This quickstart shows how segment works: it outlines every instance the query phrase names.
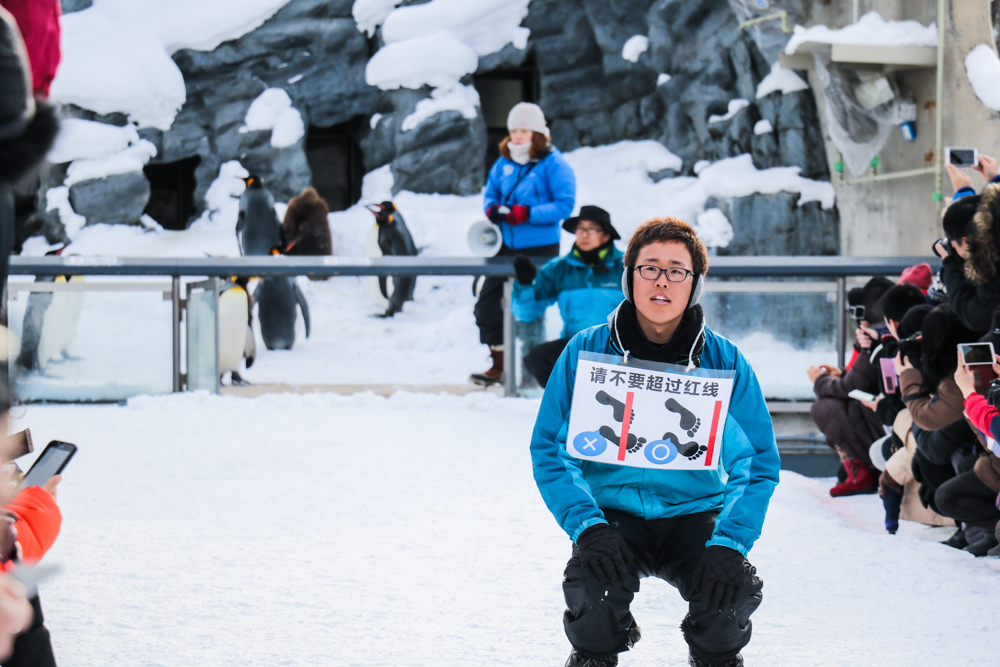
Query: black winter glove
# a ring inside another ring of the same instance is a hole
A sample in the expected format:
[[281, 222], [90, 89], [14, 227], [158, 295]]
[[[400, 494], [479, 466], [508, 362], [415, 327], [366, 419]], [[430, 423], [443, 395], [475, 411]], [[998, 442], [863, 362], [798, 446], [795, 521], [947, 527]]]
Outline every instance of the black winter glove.
[[744, 591], [747, 565], [744, 556], [736, 550], [718, 545], [711, 545], [706, 549], [695, 569], [693, 577], [694, 596], [705, 609], [714, 609], [723, 611], [734, 607], [742, 596]]
[[507, 220], [507, 212], [501, 212], [501, 205], [493, 203], [485, 211], [490, 222], [498, 226]]
[[523, 285], [531, 285], [534, 279], [537, 274], [537, 270], [529, 258], [522, 254], [518, 254], [513, 261], [513, 265], [517, 281]]
[[586, 577], [603, 585], [621, 588], [629, 581], [630, 576], [626, 564], [633, 560], [633, 556], [621, 536], [612, 530], [608, 524], [600, 523], [587, 528], [577, 539], [580, 560]]

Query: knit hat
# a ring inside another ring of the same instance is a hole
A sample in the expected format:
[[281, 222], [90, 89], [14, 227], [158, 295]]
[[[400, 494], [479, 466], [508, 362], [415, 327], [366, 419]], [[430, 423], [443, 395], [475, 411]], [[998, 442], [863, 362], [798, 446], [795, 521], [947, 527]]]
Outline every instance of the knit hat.
[[534, 103], [522, 102], [515, 105], [509, 112], [507, 124], [509, 132], [515, 129], [525, 129], [540, 133], [547, 137], [550, 137], [549, 127], [547, 127], [544, 115], [540, 107]]
[[933, 276], [931, 268], [928, 264], [924, 263], [907, 268], [903, 273], [899, 281], [900, 284], [907, 283], [915, 285], [926, 295], [927, 291], [932, 283]]

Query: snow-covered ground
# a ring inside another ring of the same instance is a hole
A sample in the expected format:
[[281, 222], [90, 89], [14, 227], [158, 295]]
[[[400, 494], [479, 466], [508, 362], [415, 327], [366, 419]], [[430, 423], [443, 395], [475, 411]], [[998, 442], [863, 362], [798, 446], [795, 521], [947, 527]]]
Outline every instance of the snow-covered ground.
[[[131, 400], [127, 406], [30, 406], [13, 428], [31, 427], [38, 444], [58, 437], [81, 447], [58, 491], [64, 518], [62, 534], [47, 558], [65, 569], [41, 588], [46, 619], [60, 665], [272, 665], [375, 666], [562, 665], [570, 649], [562, 630], [561, 574], [571, 547], [540, 499], [531, 476], [528, 442], [538, 402], [475, 393], [466, 397], [402, 394], [386, 399], [373, 396], [276, 395], [253, 399], [192, 394]], [[878, 498], [870, 496], [833, 500], [826, 494], [829, 483], [783, 472], [760, 540], [749, 556], [765, 581], [763, 604], [754, 617], [754, 641], [743, 651], [748, 665], [994, 666], [1000, 647], [996, 610], [1000, 592], [1000, 561], [984, 561], [934, 543], [949, 531], [906, 524], [894, 538], [884, 532]], [[686, 607], [669, 584], [647, 578], [632, 608], [645, 634], [622, 666], [686, 665], [679, 625]]]

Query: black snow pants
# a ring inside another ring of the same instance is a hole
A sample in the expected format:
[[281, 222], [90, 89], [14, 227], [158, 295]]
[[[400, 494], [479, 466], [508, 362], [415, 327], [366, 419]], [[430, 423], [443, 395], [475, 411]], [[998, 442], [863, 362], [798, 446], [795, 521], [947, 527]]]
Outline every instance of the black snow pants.
[[996, 507], [997, 494], [984, 484], [973, 470], [962, 473], [942, 484], [935, 493], [935, 502], [942, 515], [971, 525], [989, 532], [994, 531], [1000, 518], [1000, 510]]
[[1, 663], [3, 667], [57, 667], [51, 644], [49, 632], [44, 624], [44, 619], [38, 595], [30, 599], [34, 614], [32, 624], [28, 629], [16, 636], [11, 656]]
[[691, 604], [681, 627], [692, 654], [705, 662], [723, 662], [731, 659], [750, 641], [752, 626], [749, 618], [762, 601], [762, 582], [747, 562], [744, 594], [735, 606], [722, 612], [705, 610], [693, 599], [693, 572], [714, 530], [716, 513], [706, 512], [648, 521], [606, 508], [604, 514], [612, 529], [622, 536], [635, 558], [629, 565], [630, 580], [624, 588], [610, 587], [585, 579], [575, 544], [573, 554], [566, 567], [563, 588], [568, 609], [564, 615], [564, 627], [570, 642], [580, 654], [594, 658], [610, 656], [629, 649], [628, 632], [634, 620], [628, 608], [639, 587], [639, 578], [653, 576], [663, 579], [678, 589], [683, 599]]
[[536, 345], [524, 356], [524, 365], [535, 378], [541, 387], [545, 387], [556, 362], [568, 343], [569, 338], [561, 338]]
[[[480, 339], [481, 343], [495, 347], [503, 344], [503, 311], [502, 306], [504, 277], [491, 277], [485, 279], [480, 290], [479, 297], [474, 309], [476, 323], [480, 331]], [[496, 256], [501, 257], [512, 257], [519, 254], [523, 254], [530, 257], [557, 257], [559, 250], [559, 243], [516, 250], [504, 245]]]

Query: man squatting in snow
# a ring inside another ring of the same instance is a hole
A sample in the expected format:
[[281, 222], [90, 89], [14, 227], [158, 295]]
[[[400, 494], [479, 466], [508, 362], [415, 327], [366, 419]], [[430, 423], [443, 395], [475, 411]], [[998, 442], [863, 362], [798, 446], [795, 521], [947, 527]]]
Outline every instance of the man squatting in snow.
[[[690, 650], [689, 661], [693, 667], [738, 667], [744, 664], [739, 651], [751, 640], [750, 616], [761, 603], [762, 581], [745, 557], [760, 533], [780, 465], [771, 421], [755, 374], [736, 345], [707, 328], [699, 301], [708, 267], [707, 251], [690, 226], [671, 217], [646, 221], [632, 236], [624, 260], [623, 301], [604, 323], [575, 335], [557, 361], [544, 394], [531, 441], [534, 477], [546, 505], [575, 544], [562, 581], [567, 607], [563, 624], [573, 648], [566, 667], [606, 667], [618, 664], [617, 654], [632, 647], [641, 635], [629, 607], [642, 577], [657, 576], [677, 588], [690, 607], [681, 627]], [[707, 369], [734, 371], [735, 378], [728, 416], [724, 425], [720, 467], [707, 470], [658, 470], [580, 460], [567, 453], [567, 437], [579, 352], [584, 351]]]

